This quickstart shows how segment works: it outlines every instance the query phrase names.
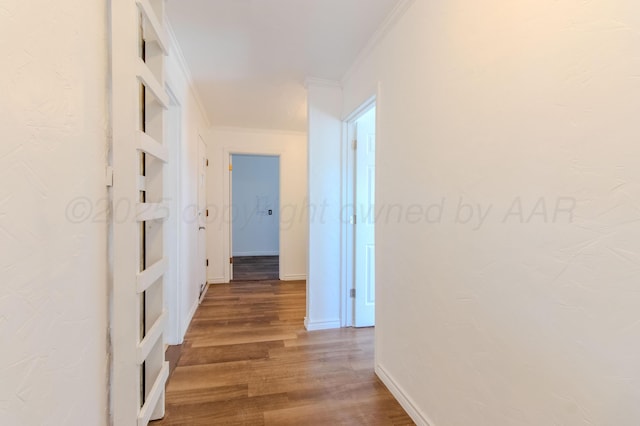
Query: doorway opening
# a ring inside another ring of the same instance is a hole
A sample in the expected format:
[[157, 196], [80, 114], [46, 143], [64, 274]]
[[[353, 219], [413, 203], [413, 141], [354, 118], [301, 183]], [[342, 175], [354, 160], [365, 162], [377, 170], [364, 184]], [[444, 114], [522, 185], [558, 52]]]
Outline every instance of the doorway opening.
[[280, 156], [244, 154], [231, 154], [231, 177], [230, 181], [231, 211], [231, 261], [233, 281], [252, 281], [279, 280], [280, 274]]
[[375, 194], [376, 136], [376, 98], [372, 97], [346, 119], [345, 174], [345, 205], [350, 207], [349, 216], [344, 218], [344, 232], [343, 251], [344, 255], [343, 288], [346, 293], [343, 319], [343, 326], [364, 327], [371, 327], [375, 325], [375, 225], [376, 221]]

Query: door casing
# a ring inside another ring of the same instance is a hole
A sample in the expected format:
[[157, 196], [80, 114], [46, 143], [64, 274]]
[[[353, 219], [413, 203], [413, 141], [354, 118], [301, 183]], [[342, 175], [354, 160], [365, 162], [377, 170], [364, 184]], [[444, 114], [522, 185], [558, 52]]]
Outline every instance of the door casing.
[[376, 119], [376, 134], [379, 134], [379, 124], [381, 85], [377, 85], [376, 91], [354, 110], [343, 118], [342, 169], [342, 215], [340, 219], [342, 224], [341, 241], [341, 293], [342, 297], [341, 310], [341, 327], [354, 327], [354, 318], [355, 300], [351, 296], [351, 292], [355, 287], [355, 225], [353, 221], [355, 197], [355, 186], [356, 154], [352, 144], [356, 137], [355, 122], [373, 107], [377, 108]]
[[[233, 278], [233, 264], [228, 260], [232, 258], [233, 249], [232, 220], [232, 172], [231, 168], [233, 155], [250, 155], [278, 157], [280, 166], [279, 175], [279, 186], [280, 202], [279, 211], [282, 211], [283, 187], [282, 170], [286, 155], [283, 150], [275, 149], [267, 149], [256, 151], [255, 149], [234, 147], [235, 148], [224, 148], [223, 153], [224, 163], [223, 167], [224, 173], [224, 180], [223, 185], [224, 191], [223, 198], [228, 203], [225, 207], [224, 224], [227, 228], [225, 234], [229, 237], [224, 240], [224, 256], [223, 261], [229, 266], [224, 269], [225, 278], [225, 282], [230, 282]], [[286, 246], [282, 244], [283, 238], [283, 231], [282, 226], [279, 226], [279, 277], [280, 281], [284, 277], [283, 266], [287, 258], [287, 250]]]

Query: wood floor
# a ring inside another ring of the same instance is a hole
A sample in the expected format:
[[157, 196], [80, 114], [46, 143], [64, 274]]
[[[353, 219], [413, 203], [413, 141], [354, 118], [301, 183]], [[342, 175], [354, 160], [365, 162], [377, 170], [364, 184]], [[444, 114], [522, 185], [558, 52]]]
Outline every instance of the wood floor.
[[250, 257], [234, 257], [233, 272], [234, 281], [275, 280], [279, 280], [279, 256], [252, 256]]
[[305, 282], [261, 281], [211, 286], [188, 331], [175, 369], [169, 378], [166, 395], [166, 417], [152, 425], [414, 425], [401, 407], [375, 375], [373, 369], [373, 329], [346, 329], [306, 332], [303, 326], [305, 311]]

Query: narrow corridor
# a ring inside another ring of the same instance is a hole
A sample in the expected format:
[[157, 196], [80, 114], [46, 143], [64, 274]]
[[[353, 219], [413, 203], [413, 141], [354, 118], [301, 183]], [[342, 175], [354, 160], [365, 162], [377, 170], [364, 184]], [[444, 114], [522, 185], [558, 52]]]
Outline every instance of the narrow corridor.
[[304, 330], [303, 321], [305, 313], [305, 282], [264, 281], [260, 282], [236, 282], [226, 285], [212, 285], [196, 314], [184, 342], [178, 363], [168, 382], [166, 398], [167, 410], [165, 419], [153, 425], [413, 425], [412, 421], [374, 373], [374, 329], [344, 329], [310, 332]]

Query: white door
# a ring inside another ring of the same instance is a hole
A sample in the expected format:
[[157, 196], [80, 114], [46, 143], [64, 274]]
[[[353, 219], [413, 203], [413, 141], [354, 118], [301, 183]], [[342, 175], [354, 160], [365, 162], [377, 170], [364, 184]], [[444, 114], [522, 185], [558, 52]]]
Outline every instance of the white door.
[[207, 159], [207, 146], [200, 137], [198, 152], [199, 163], [198, 172], [198, 250], [197, 273], [199, 289], [199, 295], [202, 296], [206, 290], [207, 272], [206, 234], [207, 215], [206, 198], [206, 181]]
[[355, 286], [354, 326], [359, 327], [373, 326], [375, 322], [375, 186], [375, 135], [376, 111], [374, 106], [356, 121], [356, 127], [355, 204], [356, 217], [355, 234], [355, 263], [354, 268]]

